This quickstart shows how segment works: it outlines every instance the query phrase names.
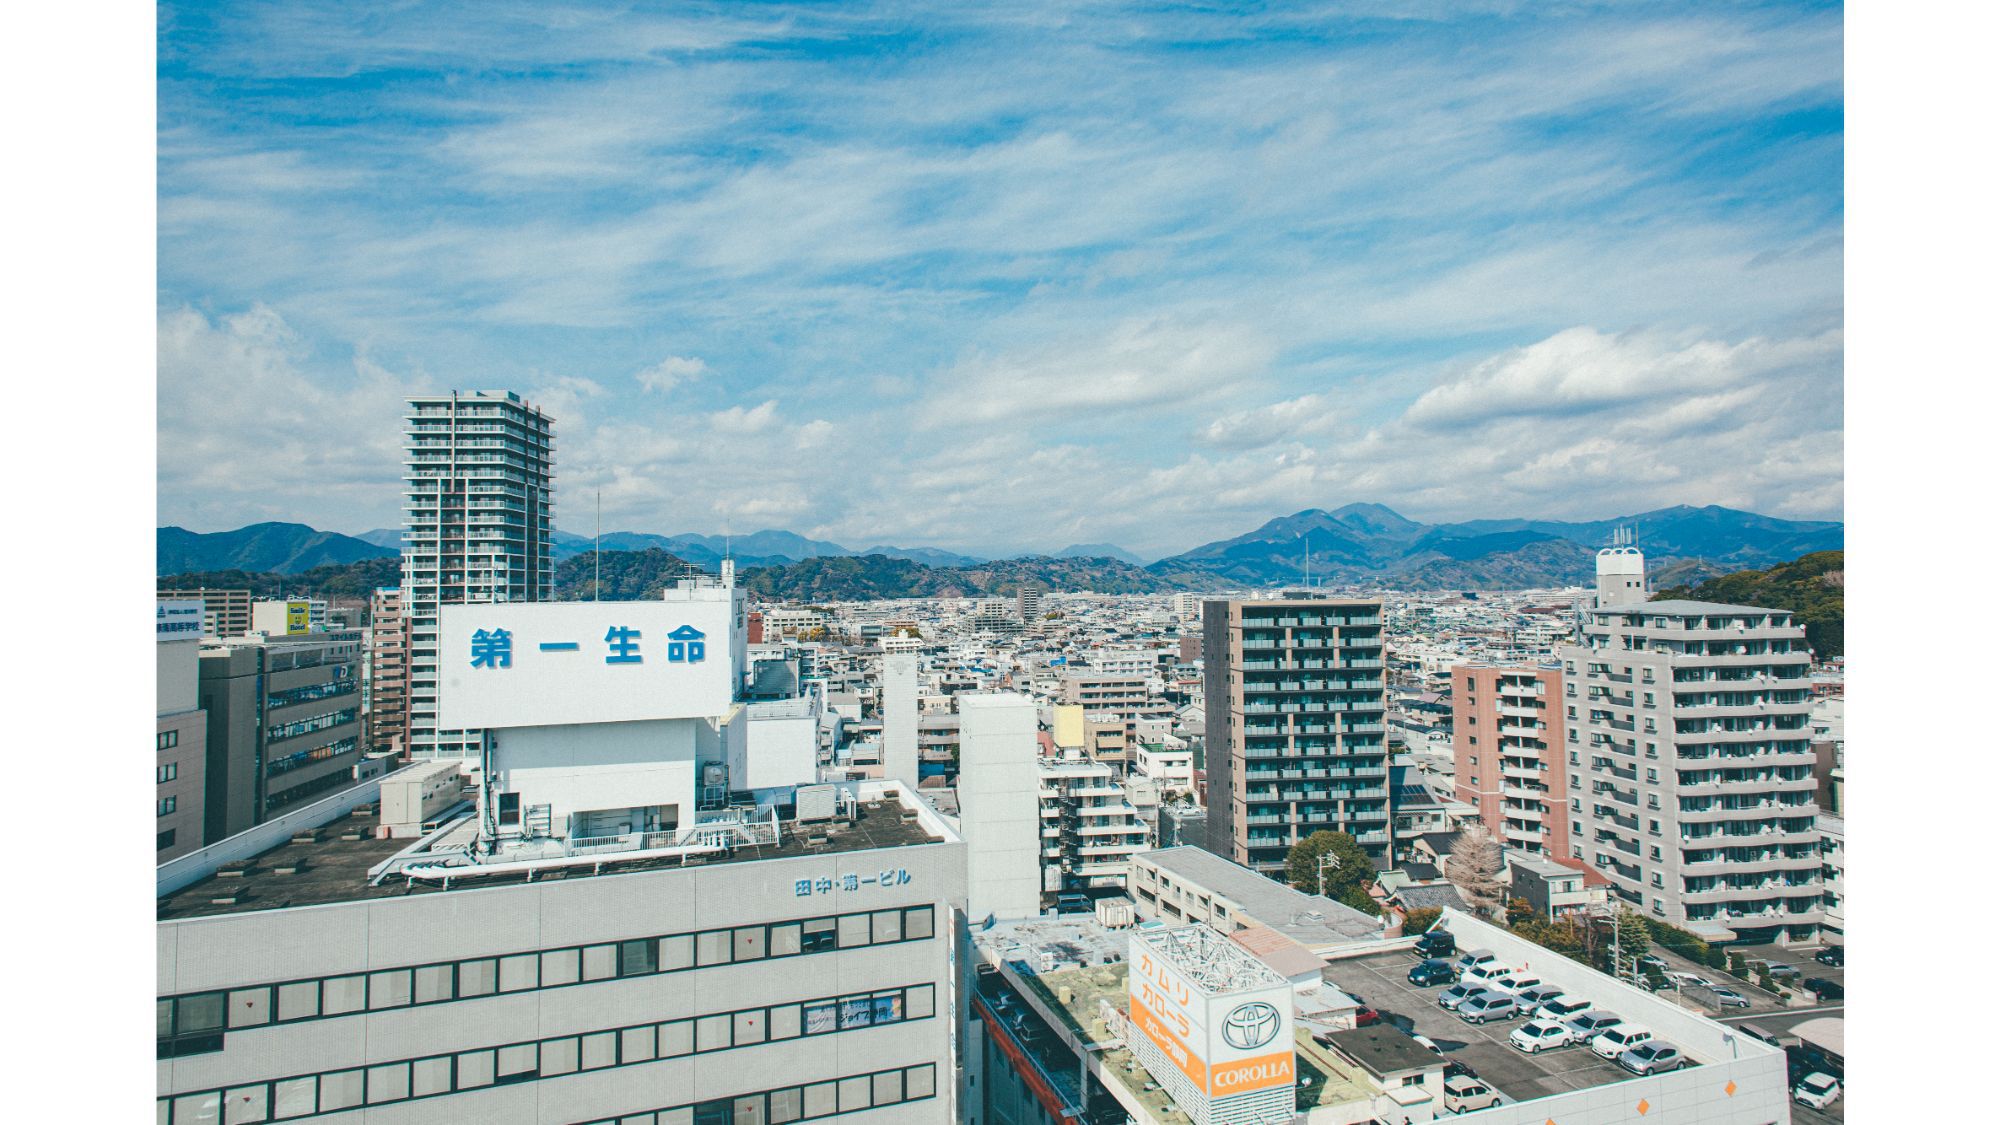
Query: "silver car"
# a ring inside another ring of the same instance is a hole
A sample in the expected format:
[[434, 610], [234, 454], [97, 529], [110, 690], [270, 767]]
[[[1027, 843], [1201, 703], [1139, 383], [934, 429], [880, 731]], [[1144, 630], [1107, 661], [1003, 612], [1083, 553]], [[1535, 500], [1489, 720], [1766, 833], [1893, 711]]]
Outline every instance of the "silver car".
[[1439, 1006], [1449, 1011], [1456, 1011], [1463, 1002], [1484, 990], [1480, 985], [1471, 983], [1459, 983], [1443, 990], [1436, 999]]
[[1488, 990], [1479, 993], [1461, 1002], [1456, 1010], [1462, 1020], [1475, 1024], [1483, 1024], [1496, 1019], [1511, 1019], [1521, 1014], [1521, 1009], [1512, 995]]
[[1621, 1024], [1623, 1019], [1614, 1013], [1603, 1010], [1590, 1010], [1568, 1020], [1567, 1025], [1575, 1033], [1576, 1041], [1587, 1043], [1606, 1031]]
[[1652, 1075], [1675, 1070], [1685, 1064], [1686, 1060], [1676, 1047], [1656, 1039], [1649, 1039], [1620, 1054], [1616, 1060], [1621, 1067], [1637, 1075]]

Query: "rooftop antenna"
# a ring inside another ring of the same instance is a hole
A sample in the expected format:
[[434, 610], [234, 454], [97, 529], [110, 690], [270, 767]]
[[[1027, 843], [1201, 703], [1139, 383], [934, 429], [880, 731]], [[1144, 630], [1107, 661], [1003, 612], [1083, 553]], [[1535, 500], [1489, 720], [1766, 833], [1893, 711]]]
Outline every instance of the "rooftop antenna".
[[593, 540], [593, 601], [601, 601], [601, 488], [596, 493], [596, 523]]

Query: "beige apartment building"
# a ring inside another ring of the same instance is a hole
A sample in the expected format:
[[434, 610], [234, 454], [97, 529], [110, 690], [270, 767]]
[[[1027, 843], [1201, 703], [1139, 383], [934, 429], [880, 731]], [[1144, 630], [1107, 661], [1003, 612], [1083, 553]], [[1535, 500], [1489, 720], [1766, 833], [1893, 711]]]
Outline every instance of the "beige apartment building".
[[193, 600], [203, 604], [203, 631], [209, 637], [231, 637], [245, 635], [251, 627], [253, 597], [249, 589], [194, 588], [190, 589], [161, 589], [156, 593], [159, 600]]
[[1349, 832], [1373, 854], [1390, 854], [1392, 827], [1388, 786], [1381, 601], [1298, 596], [1277, 599], [1210, 601], [1204, 607], [1203, 631], [1210, 851], [1264, 873], [1282, 871], [1289, 847], [1319, 829]]
[[370, 602], [370, 625], [367, 632], [367, 666], [364, 677], [366, 746], [370, 752], [402, 753], [407, 749], [409, 621], [402, 608], [402, 592], [398, 586], [376, 589]]

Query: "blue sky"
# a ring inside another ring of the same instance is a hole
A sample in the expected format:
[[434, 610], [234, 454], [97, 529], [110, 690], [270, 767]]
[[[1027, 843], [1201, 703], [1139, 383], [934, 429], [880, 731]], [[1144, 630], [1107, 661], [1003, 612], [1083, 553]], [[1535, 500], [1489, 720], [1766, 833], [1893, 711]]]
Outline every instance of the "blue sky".
[[1677, 503], [1719, 503], [1804, 519], [1842, 516], [1842, 26], [1836, 5], [1471, 4], [1065, 5], [780, 4], [561, 6], [488, 3], [161, 5], [159, 39], [159, 521], [210, 531], [273, 518], [352, 532], [397, 524], [401, 400], [407, 393], [496, 386], [522, 391], [558, 418], [558, 526], [586, 532], [599, 489], [608, 529], [718, 532], [780, 527], [853, 545], [932, 545], [991, 554], [1109, 540], [1147, 555], [1171, 553], [1305, 507], [1378, 500], [1416, 518], [1603, 517]]

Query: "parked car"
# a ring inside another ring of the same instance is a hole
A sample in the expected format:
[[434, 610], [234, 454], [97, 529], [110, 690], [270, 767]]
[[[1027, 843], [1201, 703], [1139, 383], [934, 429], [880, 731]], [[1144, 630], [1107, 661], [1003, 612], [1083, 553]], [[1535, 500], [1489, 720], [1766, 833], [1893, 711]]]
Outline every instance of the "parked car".
[[1444, 1106], [1447, 1111], [1457, 1114], [1494, 1107], [1501, 1104], [1498, 1093], [1478, 1079], [1468, 1076], [1446, 1078]]
[[1477, 965], [1488, 964], [1497, 962], [1497, 956], [1490, 950], [1479, 949], [1464, 952], [1456, 959], [1456, 965], [1461, 973]]
[[1705, 977], [1693, 973], [1677, 972], [1671, 972], [1666, 975], [1672, 981], [1683, 988], [1692, 987], [1714, 987], [1714, 982]]
[[1478, 1074], [1458, 1060], [1448, 1058], [1444, 1070], [1444, 1076], [1446, 1080], [1456, 1077], [1460, 1077], [1478, 1079]]
[[1686, 1063], [1685, 1057], [1673, 1046], [1656, 1039], [1650, 1039], [1620, 1054], [1616, 1060], [1620, 1066], [1637, 1075], [1649, 1075], [1663, 1073], [1677, 1069]]
[[1497, 961], [1491, 961], [1469, 967], [1462, 972], [1459, 979], [1463, 983], [1474, 983], [1486, 987], [1491, 987], [1490, 982], [1509, 975], [1515, 972], [1514, 968], [1502, 964]]
[[1553, 1019], [1566, 1024], [1583, 1014], [1592, 1010], [1592, 1002], [1587, 999], [1565, 995], [1543, 1001], [1534, 1014], [1542, 1018]]
[[1442, 991], [1437, 998], [1438, 1005], [1448, 1011], [1456, 1011], [1463, 1002], [1484, 990], [1482, 986], [1474, 983], [1460, 982]]
[[1801, 970], [1795, 966], [1774, 962], [1770, 964], [1769, 975], [1774, 981], [1786, 984], [1794, 983], [1801, 975]]
[[1711, 986], [1710, 990], [1718, 1005], [1725, 1008], [1747, 1008], [1751, 1006], [1750, 1001], [1739, 993], [1730, 988], [1721, 986]]
[[1533, 1054], [1542, 1050], [1566, 1046], [1573, 1042], [1573, 1032], [1562, 1023], [1539, 1018], [1514, 1029], [1507, 1038], [1510, 1045], [1526, 1053]]
[[1824, 1110], [1842, 1095], [1841, 1083], [1835, 1078], [1822, 1072], [1813, 1072], [1800, 1079], [1792, 1088], [1792, 1097], [1795, 1102], [1817, 1110]]
[[1638, 958], [1637, 966], [1640, 973], [1645, 973], [1647, 969], [1655, 969], [1663, 974], [1669, 973], [1670, 966], [1664, 960], [1656, 955], [1649, 954]]
[[1532, 1011], [1553, 1000], [1561, 998], [1566, 993], [1559, 987], [1548, 984], [1539, 984], [1516, 991], [1517, 1000], [1526, 1008]]
[[1475, 1024], [1484, 1024], [1496, 1019], [1511, 1019], [1520, 1015], [1522, 1011], [1512, 995], [1488, 990], [1474, 995], [1461, 1003], [1456, 1010], [1463, 1021]]
[[1814, 958], [1816, 962], [1836, 967], [1844, 965], [1844, 946], [1829, 946], [1818, 951]]
[[1455, 938], [1450, 932], [1443, 930], [1432, 930], [1420, 936], [1416, 941], [1415, 950], [1421, 958], [1449, 958], [1456, 950]]
[[[1487, 986], [1496, 991], [1502, 991], [1517, 997], [1525, 990], [1541, 987], [1542, 982], [1540, 978], [1523, 970], [1516, 970], [1493, 977]], [[1536, 1005], [1526, 1004], [1531, 1008]]]
[[1606, 1059], [1615, 1059], [1624, 1053], [1652, 1038], [1652, 1031], [1636, 1025], [1621, 1024], [1604, 1031], [1589, 1042], [1592, 1052]]
[[1356, 1028], [1377, 1025], [1382, 1021], [1381, 1013], [1373, 1008], [1363, 1005], [1356, 1010]]
[[1599, 1035], [1623, 1023], [1622, 1018], [1610, 1011], [1593, 1009], [1566, 1021], [1575, 1033], [1577, 1041], [1589, 1043]]
[[1423, 1034], [1411, 1032], [1410, 1038], [1424, 1048], [1435, 1054], [1442, 1056], [1445, 1051], [1435, 1042]]
[[1806, 978], [1802, 983], [1802, 988], [1820, 1000], [1844, 1000], [1844, 986], [1840, 983], [1824, 978]]
[[1428, 987], [1452, 983], [1458, 979], [1458, 969], [1448, 960], [1433, 958], [1420, 962], [1409, 971], [1408, 979], [1411, 983], [1420, 987]]

